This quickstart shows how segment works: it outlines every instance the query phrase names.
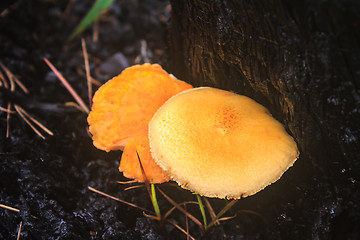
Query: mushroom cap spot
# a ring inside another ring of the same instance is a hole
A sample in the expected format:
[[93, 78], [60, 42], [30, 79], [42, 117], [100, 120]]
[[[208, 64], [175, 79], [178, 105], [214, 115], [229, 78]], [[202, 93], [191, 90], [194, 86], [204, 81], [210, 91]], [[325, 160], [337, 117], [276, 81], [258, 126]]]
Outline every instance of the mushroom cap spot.
[[149, 136], [151, 153], [156, 162], [180, 185], [192, 191], [208, 197], [229, 198], [239, 198], [252, 195], [279, 179], [286, 170], [293, 165], [299, 155], [297, 145], [291, 136], [287, 134], [282, 124], [273, 118], [267, 109], [250, 98], [219, 89], [204, 87], [184, 91], [170, 98], [157, 112], [149, 123]]

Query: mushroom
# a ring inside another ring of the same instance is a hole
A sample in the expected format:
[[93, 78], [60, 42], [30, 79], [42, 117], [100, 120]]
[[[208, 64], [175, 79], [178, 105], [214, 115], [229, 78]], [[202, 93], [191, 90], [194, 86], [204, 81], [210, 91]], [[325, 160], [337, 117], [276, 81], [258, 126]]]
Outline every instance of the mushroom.
[[267, 109], [250, 98], [223, 90], [207, 87], [201, 87], [184, 91], [170, 98], [155, 114], [149, 124], [149, 138], [151, 154], [160, 167], [174, 180], [183, 187], [204, 196], [221, 198], [236, 199], [252, 195], [278, 180], [287, 169], [293, 165], [299, 155], [297, 145], [291, 136], [287, 133], [282, 124], [273, 118]]
[[93, 103], [91, 111], [88, 117], [89, 130], [92, 135], [94, 146], [102, 150], [108, 151], [113, 150], [124, 150], [119, 170], [124, 173], [125, 177], [131, 178], [141, 182], [144, 180], [138, 157], [139, 156], [148, 180], [158, 184], [170, 180], [167, 176], [151, 157], [148, 139], [148, 124], [154, 114], [163, 103], [175, 94], [192, 87], [191, 85], [177, 79], [162, 69], [160, 65], [156, 64], [144, 64], [142, 65], [136, 65], [125, 69], [122, 73], [110, 80], [98, 89], [93, 98]]

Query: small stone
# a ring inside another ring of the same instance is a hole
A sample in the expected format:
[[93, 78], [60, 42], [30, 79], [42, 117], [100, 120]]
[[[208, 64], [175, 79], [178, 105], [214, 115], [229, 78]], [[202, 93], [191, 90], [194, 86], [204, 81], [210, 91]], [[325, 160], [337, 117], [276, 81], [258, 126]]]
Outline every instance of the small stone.
[[126, 57], [121, 52], [117, 52], [111, 57], [107, 60], [100, 66], [100, 70], [105, 73], [109, 75], [116, 75], [126, 68], [129, 67], [129, 63]]

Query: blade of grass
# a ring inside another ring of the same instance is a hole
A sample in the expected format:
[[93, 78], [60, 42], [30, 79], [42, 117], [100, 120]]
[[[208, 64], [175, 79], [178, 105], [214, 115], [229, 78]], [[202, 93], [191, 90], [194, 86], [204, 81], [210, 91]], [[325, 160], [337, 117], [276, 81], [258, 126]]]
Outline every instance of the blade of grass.
[[167, 195], [159, 188], [157, 186], [158, 191], [175, 207], [180, 211], [190, 218], [193, 222], [197, 224], [204, 233], [205, 231], [203, 224], [196, 218], [188, 212], [183, 209], [180, 205], [173, 200]]
[[67, 40], [68, 42], [72, 40], [82, 32], [100, 16], [103, 10], [107, 9], [113, 2], [115, 0], [97, 0], [89, 11], [72, 33]]
[[112, 196], [100, 191], [89, 186], [88, 185], [88, 189], [94, 192], [104, 196], [110, 198], [114, 200], [128, 205], [135, 208], [148, 212], [152, 214], [151, 211], [148, 210], [142, 207], [138, 206], [134, 204], [120, 199]]
[[196, 193], [195, 195], [197, 196], [197, 200], [199, 204], [199, 206], [203, 219], [203, 223], [205, 231], [207, 230], [207, 220], [204, 206], [202, 202], [201, 197], [200, 195]]
[[55, 74], [62, 83], [67, 89], [74, 98], [76, 101], [86, 113], [89, 113], [89, 109], [80, 97], [76, 92], [71, 86], [68, 82], [62, 75], [47, 58], [44, 57], [43, 59], [50, 68]]
[[235, 199], [231, 201], [217, 214], [217, 215], [215, 219], [210, 222], [207, 229], [211, 229], [209, 228], [213, 226], [211, 225], [214, 225], [217, 220], [231, 208], [231, 207], [239, 200]]
[[155, 187], [153, 182], [151, 182], [151, 188], [152, 200], [155, 212], [157, 217], [159, 217], [160, 221], [161, 219], [161, 215], [159, 206], [157, 201]]

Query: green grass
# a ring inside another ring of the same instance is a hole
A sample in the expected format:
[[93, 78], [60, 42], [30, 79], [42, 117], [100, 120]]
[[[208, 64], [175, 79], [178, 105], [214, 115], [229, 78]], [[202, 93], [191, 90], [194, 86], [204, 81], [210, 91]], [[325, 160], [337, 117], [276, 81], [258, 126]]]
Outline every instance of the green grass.
[[96, 0], [96, 1], [92, 7], [85, 16], [80, 23], [75, 29], [69, 37], [67, 41], [71, 41], [81, 33], [99, 17], [103, 11], [109, 7], [114, 1], [115, 0]]

